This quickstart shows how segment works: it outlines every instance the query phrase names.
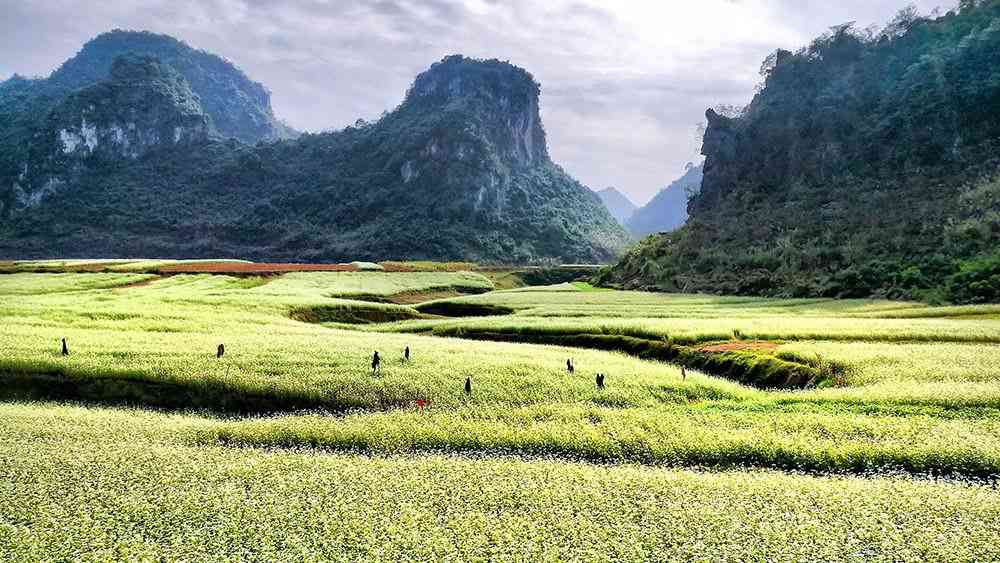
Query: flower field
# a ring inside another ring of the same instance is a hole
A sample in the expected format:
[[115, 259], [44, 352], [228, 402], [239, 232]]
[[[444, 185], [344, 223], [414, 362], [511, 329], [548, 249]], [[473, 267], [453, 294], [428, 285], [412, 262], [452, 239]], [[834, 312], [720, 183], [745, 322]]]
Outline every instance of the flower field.
[[[418, 272], [298, 272], [262, 277], [200, 274], [22, 273], [0, 274], [0, 557], [15, 560], [90, 559], [465, 559], [992, 560], [1000, 557], [1000, 491], [1000, 321], [990, 306], [954, 308], [884, 301], [781, 300], [600, 291], [572, 284], [492, 292], [446, 300], [508, 308], [506, 316], [443, 318], [416, 306], [374, 302], [370, 298], [447, 290], [459, 293], [490, 291], [492, 282], [478, 273], [441, 270]], [[531, 343], [529, 336], [568, 337], [618, 335], [740, 354], [837, 369], [827, 384], [793, 389], [756, 389], [725, 377], [616, 351]], [[370, 357], [377, 349], [383, 361], [373, 376]], [[598, 371], [608, 378], [603, 391], [593, 381]]]

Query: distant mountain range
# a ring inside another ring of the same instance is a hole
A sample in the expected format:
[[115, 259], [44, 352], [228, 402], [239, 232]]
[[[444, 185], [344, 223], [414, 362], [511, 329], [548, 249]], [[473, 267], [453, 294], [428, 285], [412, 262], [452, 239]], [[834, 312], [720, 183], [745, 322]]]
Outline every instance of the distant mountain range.
[[268, 91], [229, 62], [164, 35], [118, 30], [98, 36], [46, 79], [14, 77], [0, 84], [0, 257], [240, 257], [259, 260], [458, 259], [518, 263], [546, 260], [597, 262], [612, 260], [627, 242], [627, 234], [593, 193], [550, 160], [539, 112], [539, 86], [528, 72], [504, 62], [449, 56], [417, 77], [401, 105], [374, 123], [361, 122], [338, 132], [301, 135], [274, 117]]
[[613, 187], [608, 187], [597, 192], [602, 201], [615, 219], [624, 226], [638, 207], [626, 196]]
[[778, 50], [763, 62], [764, 84], [747, 108], [737, 112], [710, 111], [702, 151], [706, 158], [701, 191], [690, 200], [686, 227], [642, 242], [602, 276], [604, 284], [696, 292], [785, 296], [885, 296], [961, 302], [1000, 301], [1000, 0], [967, 1], [943, 16], [926, 18], [905, 10], [881, 32], [856, 31], [851, 25], [839, 25], [798, 52]]
[[683, 226], [688, 216], [687, 207], [689, 197], [697, 194], [701, 187], [703, 172], [703, 166], [690, 163], [685, 168], [685, 173], [679, 178], [660, 191], [657, 195], [644, 206], [633, 213], [625, 224], [629, 232], [636, 238], [642, 238], [653, 233], [673, 231]]

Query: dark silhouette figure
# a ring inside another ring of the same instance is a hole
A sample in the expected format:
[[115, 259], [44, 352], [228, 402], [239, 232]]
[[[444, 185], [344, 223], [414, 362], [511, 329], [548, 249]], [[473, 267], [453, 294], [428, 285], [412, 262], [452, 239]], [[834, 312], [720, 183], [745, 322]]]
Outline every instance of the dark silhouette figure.
[[69, 352], [67, 342], [65, 338], [62, 338], [61, 342], [62, 346], [61, 354], [64, 356], [68, 356]]
[[596, 384], [598, 389], [603, 390], [605, 387], [605, 375], [602, 373], [598, 373], [596, 377]]
[[471, 395], [472, 389], [471, 381], [471, 377], [467, 377], [465, 381], [464, 390], [465, 394], [470, 395]]
[[572, 359], [567, 359], [566, 363], [567, 369], [567, 370], [570, 374], [574, 374], [575, 368], [572, 362]]
[[681, 370], [682, 380], [686, 380], [686, 369], [683, 365], [681, 368]]
[[375, 351], [373, 356], [371, 365], [372, 369], [372, 373], [374, 376], [378, 370], [379, 372], [381, 362], [378, 351]]
[[406, 346], [404, 350], [404, 361], [408, 362], [410, 359], [410, 350], [409, 346]]
[[225, 352], [225, 348], [224, 344], [220, 343], [217, 348], [217, 358], [221, 358], [223, 357]]

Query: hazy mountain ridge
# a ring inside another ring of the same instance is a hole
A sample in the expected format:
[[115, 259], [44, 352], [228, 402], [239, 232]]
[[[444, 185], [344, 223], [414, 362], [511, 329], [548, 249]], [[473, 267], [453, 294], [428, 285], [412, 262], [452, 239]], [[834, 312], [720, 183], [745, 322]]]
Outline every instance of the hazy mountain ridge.
[[613, 187], [608, 187], [596, 192], [604, 204], [619, 223], [624, 226], [632, 215], [638, 208], [629, 198]]
[[693, 195], [700, 191], [703, 175], [703, 166], [689, 163], [683, 175], [656, 194], [645, 206], [636, 210], [626, 224], [627, 229], [635, 238], [641, 238], [654, 233], [672, 231], [683, 226], [688, 217], [687, 208], [689, 196]]
[[1000, 299], [1000, 221], [998, 217], [1000, 136], [1000, 1], [963, 1], [962, 8], [937, 19], [918, 18], [905, 11], [883, 31], [872, 36], [841, 25], [798, 52], [778, 51], [763, 64], [764, 86], [741, 115], [725, 116], [709, 110], [703, 149], [706, 159], [701, 192], [690, 201], [688, 226], [672, 234], [644, 241], [602, 277], [606, 283], [676, 290], [785, 296], [857, 296], [878, 295], [978, 301]]
[[[10, 173], [3, 211], [10, 219], [0, 231], [0, 254], [11, 257], [64, 256], [235, 256], [271, 260], [319, 260], [417, 258], [522, 262], [549, 259], [590, 262], [608, 260], [624, 245], [628, 237], [590, 190], [576, 182], [550, 160], [538, 108], [539, 87], [529, 73], [507, 63], [448, 57], [418, 76], [402, 104], [375, 123], [364, 123], [339, 131], [256, 145], [224, 139], [191, 83], [168, 64], [145, 54], [118, 57], [108, 78], [48, 101], [48, 116], [34, 132], [31, 154]], [[0, 88], [0, 103], [40, 84], [19, 79]], [[0, 108], [12, 120], [0, 123], [0, 136], [8, 133], [3, 126], [21, 119], [24, 106], [13, 103]]]

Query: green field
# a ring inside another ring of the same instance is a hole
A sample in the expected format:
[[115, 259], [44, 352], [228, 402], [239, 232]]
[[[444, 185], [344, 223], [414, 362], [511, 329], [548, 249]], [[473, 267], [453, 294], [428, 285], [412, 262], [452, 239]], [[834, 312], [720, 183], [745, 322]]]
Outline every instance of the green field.
[[[0, 373], [0, 560], [409, 558], [520, 559], [996, 560], [1000, 555], [1000, 491], [1000, 314], [995, 306], [947, 307], [874, 300], [783, 300], [607, 291], [571, 284], [489, 292], [494, 282], [477, 272], [297, 272], [267, 277], [109, 273], [15, 273], [0, 275]], [[747, 373], [803, 370], [823, 377], [781, 386], [754, 385]], [[670, 363], [619, 351], [621, 341], [675, 353]], [[376, 349], [384, 359], [379, 375], [372, 376], [369, 360]], [[462, 314], [509, 313], [495, 316], [441, 317], [461, 310]], [[597, 371], [608, 375], [605, 390], [593, 383]], [[60, 338], [67, 338], [70, 356], [60, 355]]]

